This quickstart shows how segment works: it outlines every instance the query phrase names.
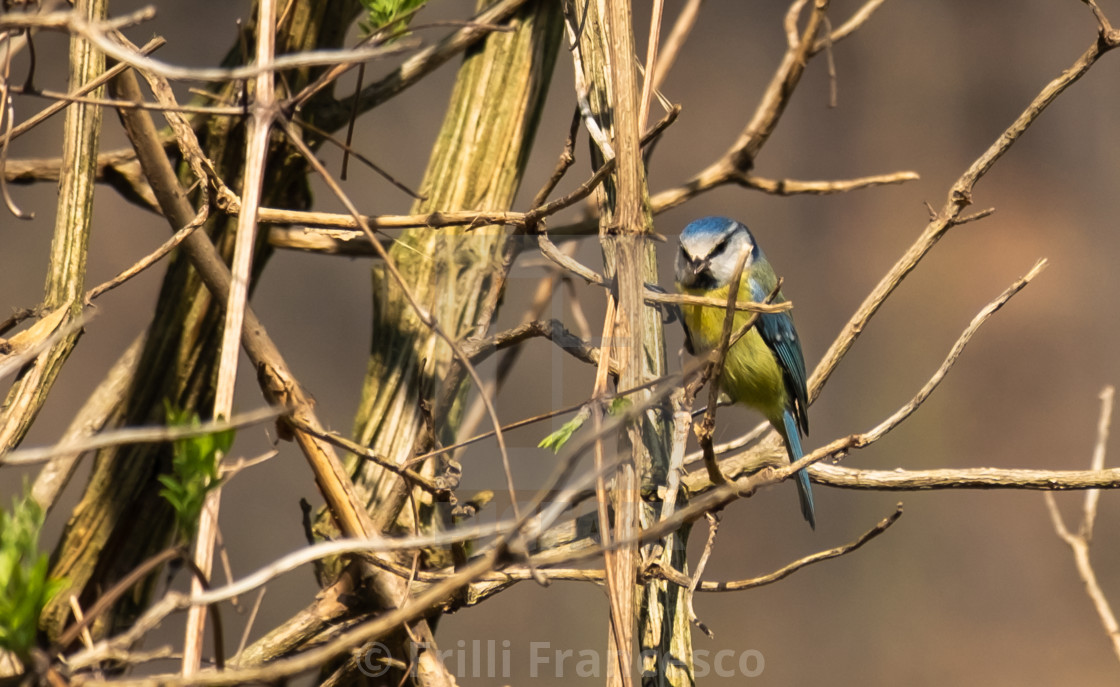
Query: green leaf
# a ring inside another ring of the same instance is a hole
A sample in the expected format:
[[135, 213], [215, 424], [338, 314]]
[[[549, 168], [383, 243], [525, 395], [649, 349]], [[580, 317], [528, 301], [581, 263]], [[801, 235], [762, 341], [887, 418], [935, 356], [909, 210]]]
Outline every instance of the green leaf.
[[558, 453], [562, 448], [582, 426], [590, 416], [590, 409], [585, 405], [573, 418], [565, 423], [557, 430], [550, 434], [540, 441], [538, 447], [552, 450], [554, 453]]

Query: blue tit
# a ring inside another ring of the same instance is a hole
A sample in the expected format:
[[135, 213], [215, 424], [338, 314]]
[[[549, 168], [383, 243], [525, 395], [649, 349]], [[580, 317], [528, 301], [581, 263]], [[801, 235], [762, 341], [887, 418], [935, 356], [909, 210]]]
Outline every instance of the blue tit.
[[[720, 384], [731, 400], [754, 408], [762, 413], [784, 440], [790, 462], [802, 458], [801, 433], [808, 433], [806, 372], [802, 349], [789, 311], [775, 314], [762, 314], [752, 329], [731, 347], [725, 359]], [[741, 251], [747, 252], [738, 293], [738, 300], [765, 301], [777, 285], [777, 276], [746, 226], [732, 219], [721, 217], [706, 217], [689, 223], [680, 236], [675, 272], [677, 288], [681, 293], [726, 299]], [[690, 351], [699, 354], [718, 347], [726, 315], [724, 307], [683, 305], [682, 313]], [[814, 507], [808, 475], [803, 469], [797, 473], [797, 483], [803, 517], [815, 528]], [[733, 332], [742, 326], [750, 316], [741, 310], [735, 316]], [[784, 302], [784, 298], [779, 291], [771, 302]]]

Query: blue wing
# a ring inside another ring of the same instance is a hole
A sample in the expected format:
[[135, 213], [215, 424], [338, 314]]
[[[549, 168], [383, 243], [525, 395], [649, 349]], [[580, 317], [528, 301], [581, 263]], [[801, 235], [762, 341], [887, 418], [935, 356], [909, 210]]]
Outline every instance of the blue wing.
[[[791, 315], [787, 312], [781, 313], [765, 313], [760, 316], [756, 328], [765, 343], [775, 354], [783, 371], [784, 382], [790, 399], [790, 410], [802, 432], [808, 434], [807, 399], [807, 377], [801, 345]], [[757, 280], [750, 279], [751, 299], [757, 302], [763, 302], [771, 294]], [[780, 293], [773, 299], [774, 303], [785, 302]]]
[[[781, 426], [775, 425], [785, 440], [790, 462], [795, 462], [803, 456], [799, 432], [808, 433], [806, 373], [802, 350], [792, 318], [788, 312], [771, 314], [765, 313], [760, 316], [757, 328], [764, 342], [775, 354], [783, 371], [783, 377], [789, 401], [781, 420]], [[798, 471], [795, 477], [803, 516], [815, 530], [815, 511], [810, 481], [805, 469]], [[753, 278], [750, 282], [752, 301], [761, 302], [770, 295]], [[784, 302], [780, 293], [774, 298], [774, 302]]]

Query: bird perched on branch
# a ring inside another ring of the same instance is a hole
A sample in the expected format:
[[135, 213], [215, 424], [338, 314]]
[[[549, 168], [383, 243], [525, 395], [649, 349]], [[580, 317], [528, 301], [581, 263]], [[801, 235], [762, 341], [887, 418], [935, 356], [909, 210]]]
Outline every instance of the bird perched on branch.
[[[761, 314], [754, 327], [728, 349], [720, 379], [720, 386], [734, 402], [753, 407], [762, 413], [784, 440], [790, 462], [802, 458], [801, 433], [808, 433], [806, 373], [801, 345], [789, 312]], [[680, 236], [675, 268], [677, 288], [681, 293], [727, 299], [740, 255], [746, 253], [737, 299], [764, 303], [778, 285], [777, 276], [746, 226], [732, 219], [721, 217], [706, 217], [689, 223]], [[691, 353], [700, 354], [718, 348], [726, 316], [725, 307], [682, 305], [682, 314]], [[811, 526], [815, 528], [814, 506], [807, 471], [801, 470], [796, 475], [802, 513]], [[747, 322], [750, 312], [736, 312], [732, 332]], [[785, 300], [779, 290], [771, 302], [777, 303]]]

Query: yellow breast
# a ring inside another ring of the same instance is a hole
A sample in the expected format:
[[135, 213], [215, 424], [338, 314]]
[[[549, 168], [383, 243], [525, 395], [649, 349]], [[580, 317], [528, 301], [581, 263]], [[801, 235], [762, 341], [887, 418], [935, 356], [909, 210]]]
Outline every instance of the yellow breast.
[[[779, 426], [788, 400], [783, 374], [777, 359], [756, 329], [752, 329], [732, 346], [725, 361], [723, 373], [720, 380], [721, 386], [734, 402], [751, 406], [758, 410], [769, 420]], [[727, 311], [720, 307], [683, 305], [682, 314], [698, 356], [717, 347]], [[729, 291], [729, 286], [711, 291], [681, 289], [683, 293], [726, 299]], [[733, 333], [747, 322], [751, 313], [739, 312], [735, 315]], [[749, 297], [742, 288], [741, 300]]]

